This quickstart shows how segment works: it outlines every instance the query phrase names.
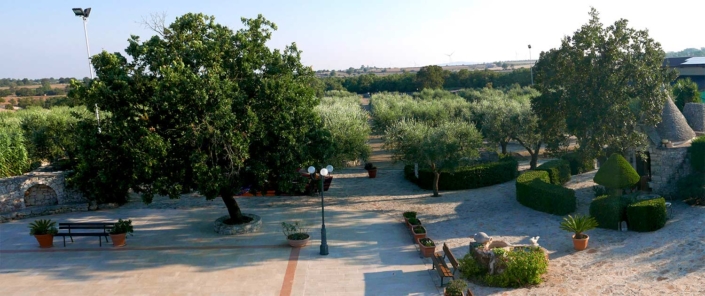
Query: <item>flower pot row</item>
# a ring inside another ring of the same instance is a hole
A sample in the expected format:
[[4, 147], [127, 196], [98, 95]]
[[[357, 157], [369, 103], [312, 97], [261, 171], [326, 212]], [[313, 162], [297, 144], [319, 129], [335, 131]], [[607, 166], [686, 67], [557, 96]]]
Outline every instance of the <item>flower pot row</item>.
[[427, 237], [427, 232], [425, 228], [421, 223], [421, 222], [416, 216], [416, 212], [406, 212], [402, 215], [404, 216], [404, 220], [412, 236], [413, 243], [418, 244], [423, 257], [430, 257], [434, 255], [435, 249], [435, 243], [431, 239]]

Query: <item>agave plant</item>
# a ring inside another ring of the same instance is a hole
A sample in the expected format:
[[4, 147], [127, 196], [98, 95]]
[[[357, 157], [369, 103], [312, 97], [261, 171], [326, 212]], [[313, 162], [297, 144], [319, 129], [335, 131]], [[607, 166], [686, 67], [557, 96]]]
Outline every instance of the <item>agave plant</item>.
[[30, 231], [30, 235], [43, 235], [50, 234], [54, 235], [59, 232], [56, 226], [56, 222], [52, 221], [49, 219], [39, 219], [29, 224]]
[[594, 217], [589, 216], [577, 215], [574, 217], [570, 215], [566, 216], [562, 222], [561, 221], [560, 228], [570, 232], [574, 232], [576, 239], [580, 239], [585, 238], [584, 232], [596, 228], [598, 224]]

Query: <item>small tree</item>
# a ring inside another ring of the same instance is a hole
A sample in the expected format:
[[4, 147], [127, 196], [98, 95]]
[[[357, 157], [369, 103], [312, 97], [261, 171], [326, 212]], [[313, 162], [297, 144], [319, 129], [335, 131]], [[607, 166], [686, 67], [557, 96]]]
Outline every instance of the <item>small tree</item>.
[[408, 163], [417, 163], [427, 165], [434, 173], [433, 197], [438, 197], [438, 183], [441, 172], [451, 172], [460, 165], [478, 156], [478, 151], [482, 144], [482, 136], [473, 125], [467, 122], [453, 121], [443, 122], [435, 126], [421, 122], [403, 120], [389, 127], [385, 134], [385, 147], [393, 152], [393, 161], [402, 161]]
[[609, 189], [611, 195], [620, 195], [622, 190], [630, 187], [639, 182], [640, 176], [623, 156], [617, 153], [613, 153], [605, 163], [600, 168], [593, 179], [594, 182], [603, 186]]
[[676, 83], [674, 84], [672, 89], [672, 93], [674, 97], [676, 106], [682, 111], [686, 103], [698, 103], [701, 101], [700, 97], [700, 93], [698, 90], [698, 85], [689, 78], [685, 78], [683, 79], [678, 79]]

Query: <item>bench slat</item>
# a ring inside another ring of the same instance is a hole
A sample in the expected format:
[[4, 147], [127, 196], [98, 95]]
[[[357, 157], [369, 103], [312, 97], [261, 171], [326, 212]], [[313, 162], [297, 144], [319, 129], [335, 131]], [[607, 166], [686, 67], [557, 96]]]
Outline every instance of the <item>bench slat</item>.
[[104, 233], [95, 232], [91, 233], [58, 233], [53, 236], [106, 236], [106, 237], [110, 234], [108, 233]]

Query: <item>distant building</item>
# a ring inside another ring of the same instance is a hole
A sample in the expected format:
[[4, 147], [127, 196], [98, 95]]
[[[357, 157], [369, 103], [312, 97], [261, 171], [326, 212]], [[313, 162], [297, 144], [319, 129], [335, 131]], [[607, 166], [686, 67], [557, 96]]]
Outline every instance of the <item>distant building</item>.
[[679, 79], [689, 78], [697, 84], [700, 91], [705, 91], [705, 57], [677, 57], [675, 58], [666, 58], [664, 61], [664, 66], [676, 69], [679, 73]]

